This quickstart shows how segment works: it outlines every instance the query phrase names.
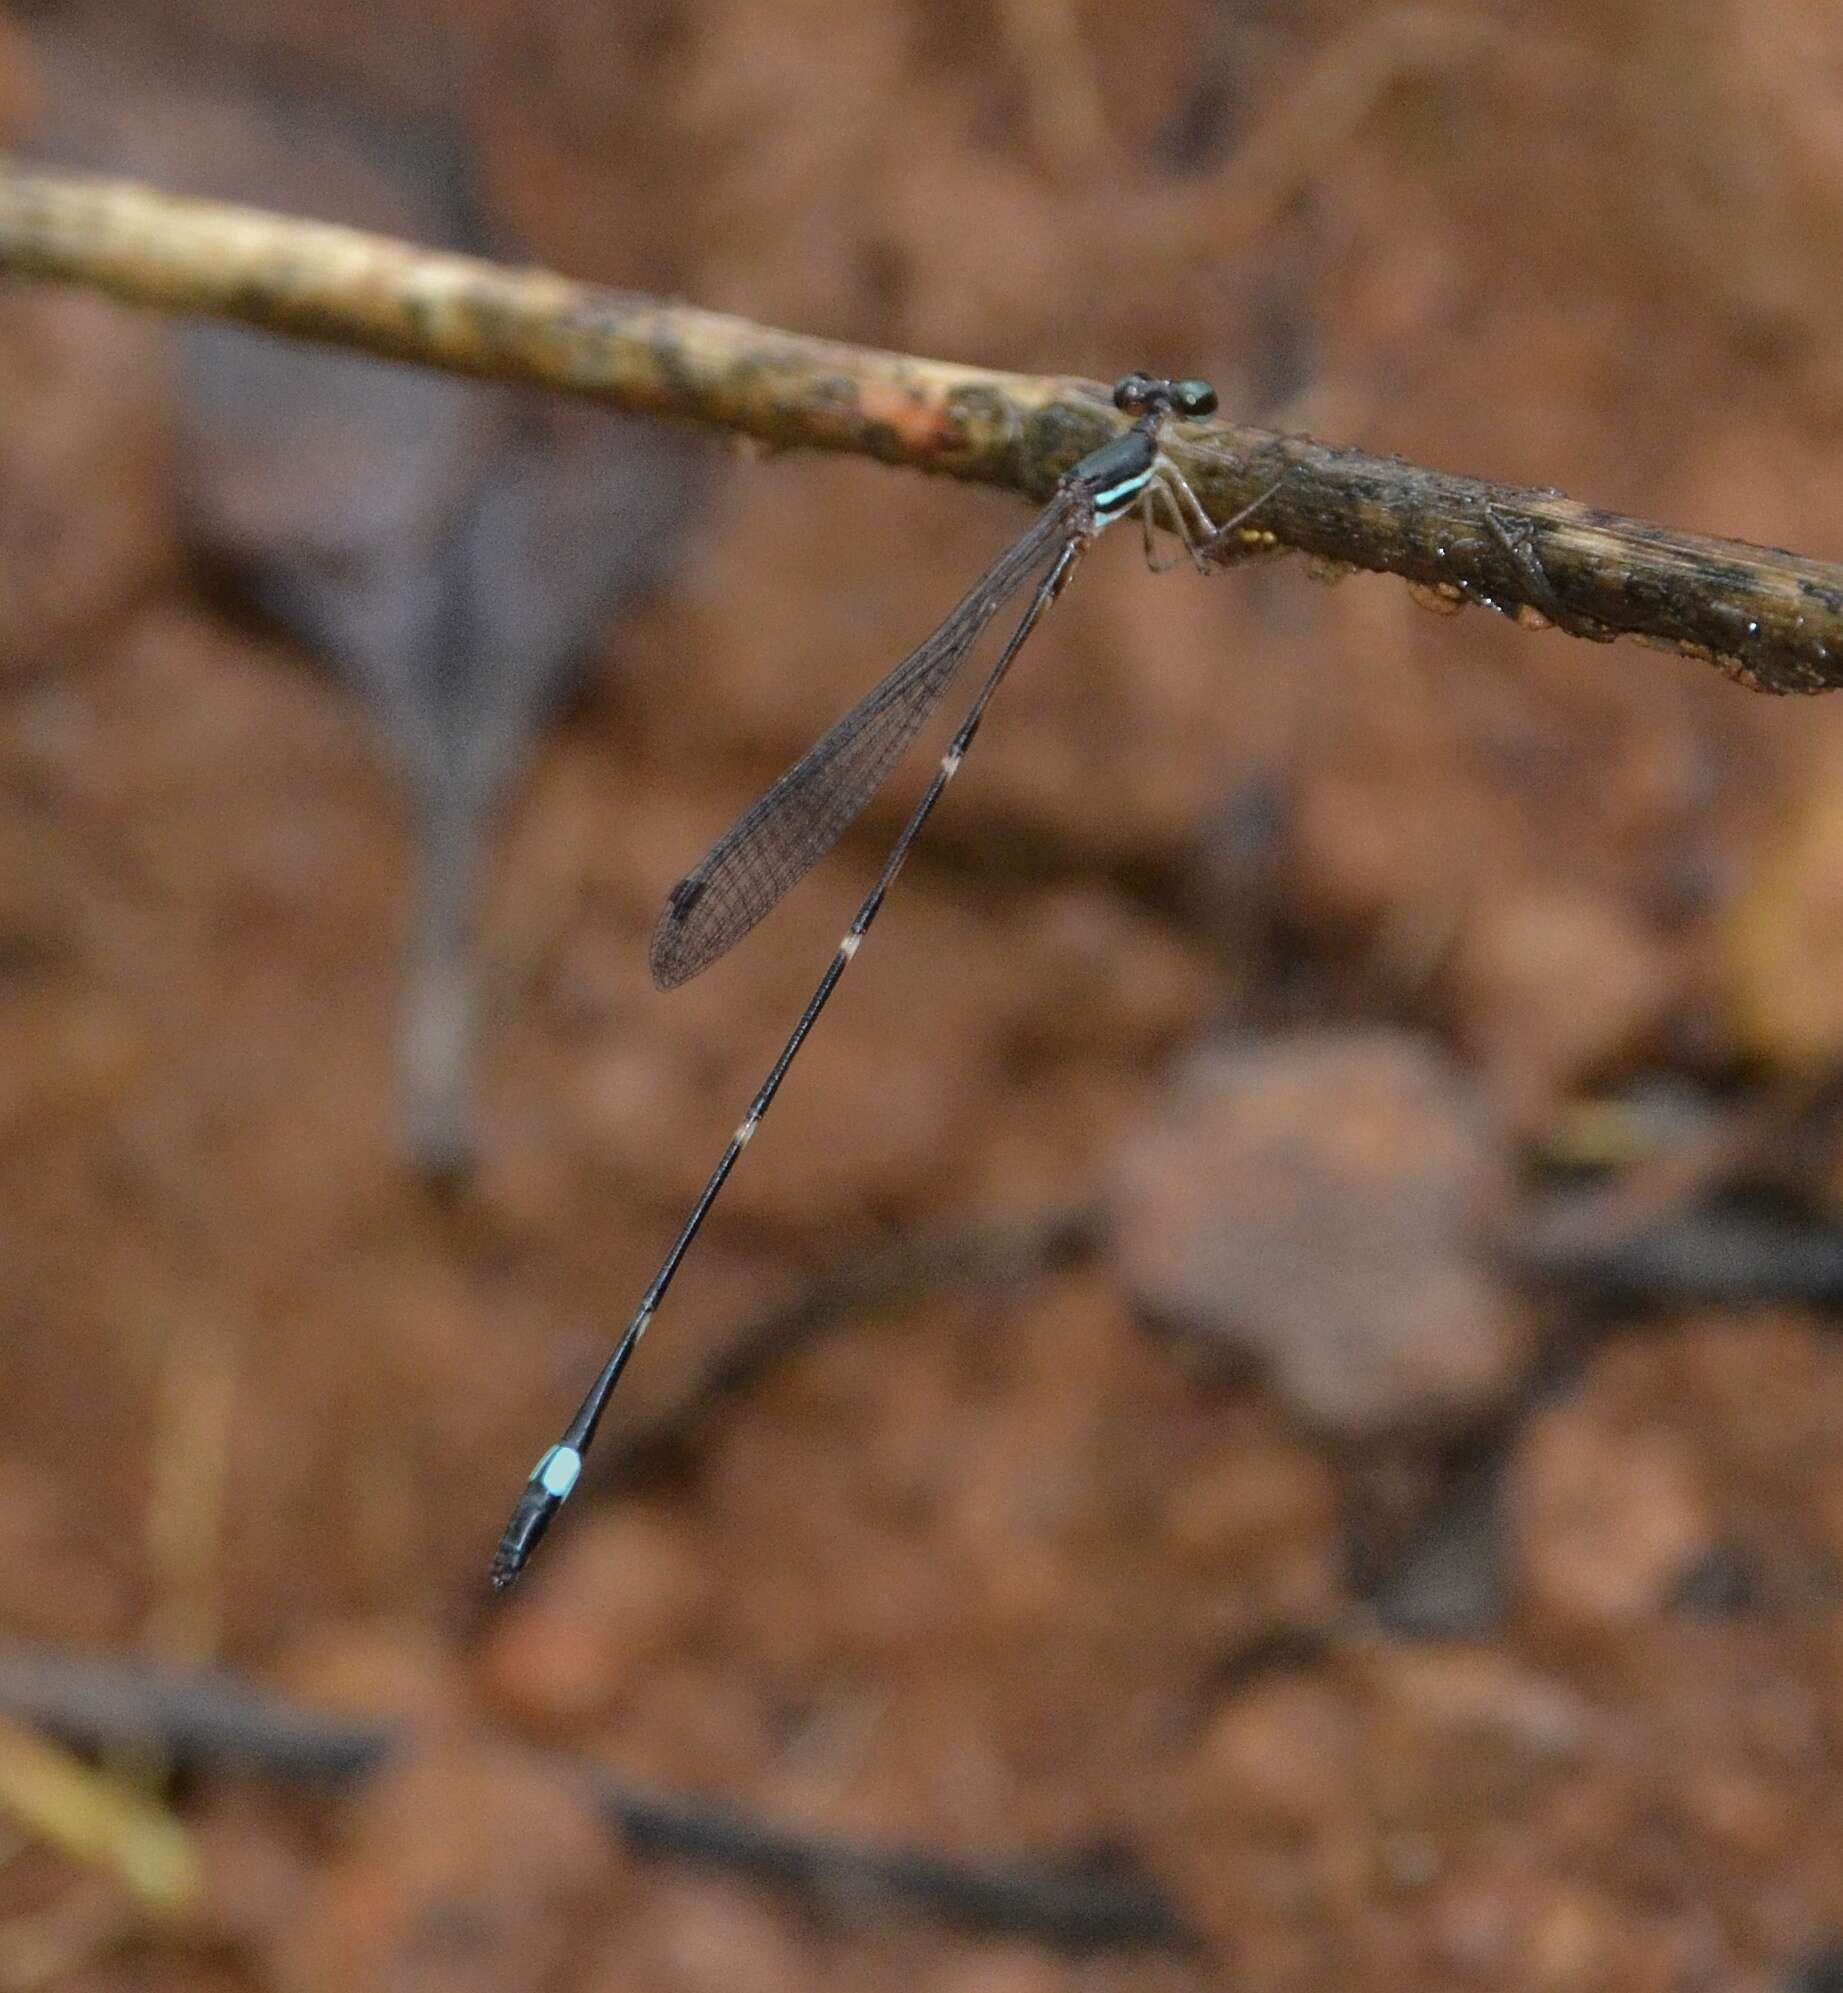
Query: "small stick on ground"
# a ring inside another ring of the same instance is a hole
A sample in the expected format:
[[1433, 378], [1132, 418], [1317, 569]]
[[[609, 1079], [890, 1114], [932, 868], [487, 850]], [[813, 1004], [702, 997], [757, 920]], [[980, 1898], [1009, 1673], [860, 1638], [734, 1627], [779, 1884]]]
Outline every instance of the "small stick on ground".
[[985, 1288], [1039, 1279], [1081, 1259], [1098, 1244], [1104, 1221], [1098, 1212], [1086, 1208], [1055, 1213], [1035, 1223], [1001, 1230], [989, 1228], [905, 1242], [842, 1267], [740, 1330], [678, 1401], [610, 1448], [605, 1462], [589, 1469], [592, 1481], [603, 1484], [632, 1478], [689, 1445], [726, 1403], [740, 1396], [820, 1336], [833, 1329], [971, 1287]]
[[1794, 1074], [1685, 1138], [1671, 1143], [1606, 1182], [1552, 1200], [1524, 1221], [1512, 1254], [1535, 1269], [1557, 1272], [1607, 1259], [1653, 1228], [1682, 1215], [1775, 1152], [1781, 1151], [1815, 1118], [1833, 1113], [1843, 1100], [1843, 1068], [1828, 1066]]
[[[952, 1922], [1071, 1947], [1175, 1947], [1188, 1941], [1178, 1913], [1160, 1895], [1130, 1880], [1080, 1868], [951, 1860], [913, 1849], [869, 1847], [781, 1830], [721, 1807], [638, 1792], [584, 1765], [578, 1768], [599, 1809], [636, 1852], [721, 1868], [859, 1911], [882, 1905], [920, 1910]], [[0, 1708], [81, 1745], [104, 1750], [154, 1743], [182, 1765], [251, 1767], [275, 1777], [343, 1785], [372, 1774], [400, 1745], [396, 1732], [381, 1726], [342, 1723], [295, 1709], [222, 1674], [189, 1675], [17, 1649], [0, 1652]]]

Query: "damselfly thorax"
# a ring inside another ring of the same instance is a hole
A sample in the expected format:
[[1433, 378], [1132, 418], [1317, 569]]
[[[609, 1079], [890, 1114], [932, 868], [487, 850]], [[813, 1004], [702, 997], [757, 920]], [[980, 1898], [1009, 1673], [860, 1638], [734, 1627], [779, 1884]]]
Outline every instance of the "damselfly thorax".
[[1145, 375], [1128, 375], [1114, 389], [1115, 405], [1138, 418], [1130, 429], [1081, 459], [1063, 478], [1061, 487], [1085, 497], [1092, 511], [1094, 533], [1136, 511], [1142, 522], [1148, 563], [1157, 569], [1170, 564], [1158, 560], [1152, 537], [1153, 526], [1164, 525], [1177, 535], [1200, 572], [1207, 572], [1227, 527], [1217, 527], [1177, 463], [1161, 448], [1161, 433], [1169, 417], [1200, 418], [1216, 411], [1216, 391], [1206, 382], [1194, 379], [1171, 384]]

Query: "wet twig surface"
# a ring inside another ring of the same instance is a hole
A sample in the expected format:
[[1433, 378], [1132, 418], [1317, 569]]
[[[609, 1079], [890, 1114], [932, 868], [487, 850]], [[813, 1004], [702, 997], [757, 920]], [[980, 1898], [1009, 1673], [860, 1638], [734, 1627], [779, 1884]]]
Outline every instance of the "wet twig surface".
[[[79, 282], [141, 305], [216, 316], [455, 371], [564, 389], [628, 409], [714, 424], [774, 446], [840, 450], [1044, 497], [1060, 473], [1118, 426], [1103, 389], [1088, 381], [1001, 373], [789, 334], [732, 317], [264, 211], [169, 196], [147, 186], [0, 165], [0, 271]], [[1435, 608], [1481, 603], [1525, 623], [1604, 641], [1623, 635], [1714, 661], [1741, 683], [1766, 691], [1822, 691], [1843, 684], [1843, 568], [1782, 552], [1670, 530], [1542, 492], [1481, 482], [1264, 430], [1218, 421], [1188, 425], [1173, 449], [1215, 517], [1227, 517], [1265, 492], [1257, 539], [1337, 565], [1399, 573]]]

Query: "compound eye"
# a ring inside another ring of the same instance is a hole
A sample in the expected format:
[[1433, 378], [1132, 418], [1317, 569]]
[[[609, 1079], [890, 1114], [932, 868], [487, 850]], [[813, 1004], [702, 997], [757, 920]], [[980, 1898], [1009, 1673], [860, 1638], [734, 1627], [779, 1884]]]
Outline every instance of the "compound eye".
[[1141, 372], [1135, 372], [1120, 378], [1113, 391], [1114, 406], [1123, 413], [1133, 413], [1143, 407], [1158, 384], [1149, 376]]
[[1180, 415], [1186, 417], [1204, 417], [1216, 412], [1218, 405], [1217, 393], [1208, 381], [1193, 378], [1177, 382], [1171, 392], [1172, 407]]

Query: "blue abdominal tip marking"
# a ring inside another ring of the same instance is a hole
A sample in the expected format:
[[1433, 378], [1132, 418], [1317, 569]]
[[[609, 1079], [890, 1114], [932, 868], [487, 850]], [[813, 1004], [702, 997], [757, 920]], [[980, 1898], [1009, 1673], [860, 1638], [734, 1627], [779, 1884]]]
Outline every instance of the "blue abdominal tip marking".
[[572, 1447], [554, 1446], [544, 1455], [530, 1478], [555, 1501], [562, 1502], [572, 1490], [581, 1472], [582, 1462], [580, 1453]]

